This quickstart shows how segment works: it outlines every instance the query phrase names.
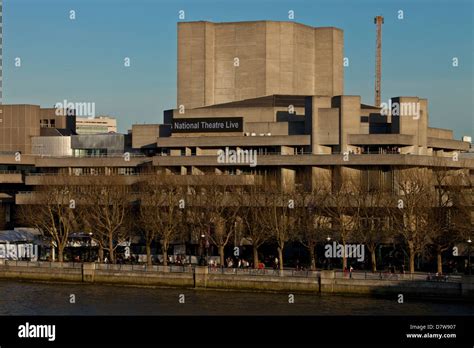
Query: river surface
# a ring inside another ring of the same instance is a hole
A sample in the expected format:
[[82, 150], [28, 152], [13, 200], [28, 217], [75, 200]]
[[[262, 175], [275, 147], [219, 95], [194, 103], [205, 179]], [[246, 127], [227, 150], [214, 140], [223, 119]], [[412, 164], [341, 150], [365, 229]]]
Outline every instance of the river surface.
[[[64, 284], [0, 280], [0, 315], [204, 315], [474, 315], [474, 303], [450, 302], [442, 300], [432, 301], [420, 301], [406, 298], [403, 304], [397, 303], [397, 298], [386, 299], [350, 296], [294, 294], [294, 303], [289, 303], [289, 294], [182, 289], [172, 288], [153, 288], [84, 284]], [[75, 303], [70, 303], [71, 295], [75, 295]]]

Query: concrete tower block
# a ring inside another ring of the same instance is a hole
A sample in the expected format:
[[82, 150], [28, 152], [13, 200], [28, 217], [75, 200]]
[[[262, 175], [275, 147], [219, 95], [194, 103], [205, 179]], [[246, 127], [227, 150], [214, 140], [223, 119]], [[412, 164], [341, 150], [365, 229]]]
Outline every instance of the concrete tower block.
[[317, 28], [293, 22], [254, 21], [246, 22], [213, 23], [209, 22], [178, 22], [178, 105], [184, 105], [186, 109], [190, 109], [205, 106], [273, 95], [322, 95], [331, 96], [343, 94], [343, 31], [336, 28]]
[[344, 43], [343, 32], [341, 29], [330, 27], [325, 27], [321, 28], [315, 28], [315, 72], [314, 95], [324, 95], [331, 96], [342, 95], [344, 92], [344, 78], [343, 55]]
[[339, 108], [339, 130], [340, 146], [341, 152], [345, 152], [355, 150], [355, 148], [348, 146], [348, 134], [360, 134], [361, 99], [360, 96], [339, 96], [334, 98], [333, 99], [333, 107]]
[[391, 107], [392, 121], [392, 133], [415, 135], [415, 144], [413, 150], [415, 154], [427, 154], [427, 142], [428, 120], [428, 103], [427, 99], [421, 99], [417, 97], [396, 97], [391, 99], [392, 109]]
[[[331, 108], [331, 98], [324, 96], [314, 96], [312, 97], [307, 97], [305, 103], [305, 127], [307, 134], [311, 134], [311, 150], [313, 154], [331, 153], [330, 148], [321, 145], [321, 138], [319, 133], [321, 133], [321, 129], [328, 125], [330, 123], [322, 124], [323, 117], [322, 116], [323, 110], [325, 111]], [[327, 131], [337, 133], [339, 129], [335, 128]]]

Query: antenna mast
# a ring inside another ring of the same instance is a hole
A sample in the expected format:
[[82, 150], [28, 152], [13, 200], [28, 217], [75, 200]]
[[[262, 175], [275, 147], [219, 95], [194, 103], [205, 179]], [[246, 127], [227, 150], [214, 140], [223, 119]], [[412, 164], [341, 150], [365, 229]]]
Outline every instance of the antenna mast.
[[381, 16], [375, 16], [374, 21], [377, 27], [376, 32], [376, 68], [375, 91], [375, 106], [379, 107], [381, 103], [381, 62], [382, 32], [382, 25], [384, 22], [384, 18]]

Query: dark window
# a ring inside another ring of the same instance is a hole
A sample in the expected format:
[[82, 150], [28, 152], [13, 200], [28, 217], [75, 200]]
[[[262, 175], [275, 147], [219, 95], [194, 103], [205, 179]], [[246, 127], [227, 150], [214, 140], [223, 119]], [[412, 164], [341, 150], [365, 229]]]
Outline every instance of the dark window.
[[364, 123], [368, 123], [369, 121], [369, 117], [367, 116], [362, 116], [361, 115], [360, 122]]

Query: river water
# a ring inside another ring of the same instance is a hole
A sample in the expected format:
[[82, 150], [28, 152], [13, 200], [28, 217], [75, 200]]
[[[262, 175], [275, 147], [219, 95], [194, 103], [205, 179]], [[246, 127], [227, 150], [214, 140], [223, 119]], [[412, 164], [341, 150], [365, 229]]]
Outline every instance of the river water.
[[[0, 280], [0, 315], [474, 315], [474, 303], [438, 301], [423, 301], [406, 298], [403, 304], [397, 303], [397, 298], [385, 299], [350, 296], [294, 294], [294, 303], [289, 303], [289, 294], [184, 289], [168, 288], [154, 288], [82, 284], [59, 284]], [[71, 295], [75, 296], [75, 303], [70, 303]]]

